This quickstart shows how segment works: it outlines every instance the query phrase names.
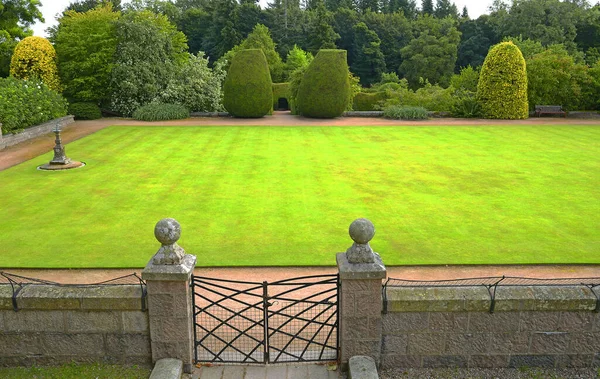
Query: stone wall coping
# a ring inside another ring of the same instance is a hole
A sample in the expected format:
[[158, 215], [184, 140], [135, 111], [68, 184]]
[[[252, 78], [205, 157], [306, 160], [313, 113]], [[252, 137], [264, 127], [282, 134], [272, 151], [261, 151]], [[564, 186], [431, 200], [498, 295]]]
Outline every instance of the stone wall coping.
[[[23, 287], [18, 293], [16, 298], [19, 310], [121, 310], [142, 310], [142, 289], [139, 284], [123, 285], [73, 286], [63, 286], [36, 284], [31, 284]], [[0, 309], [13, 309], [12, 299], [13, 293], [11, 285], [5, 284], [0, 284]]]
[[[473, 312], [490, 311], [491, 296], [485, 286], [466, 286], [464, 287], [387, 287], [386, 292], [387, 312]], [[508, 311], [574, 311], [595, 310], [597, 303], [597, 298], [592, 290], [585, 286], [497, 286], [495, 294], [495, 312]], [[600, 296], [600, 289], [596, 294]]]
[[345, 252], [336, 254], [336, 258], [340, 279], [345, 280], [385, 279], [386, 277], [386, 269], [379, 254], [374, 253], [375, 263], [349, 263]]
[[142, 279], [146, 280], [165, 281], [185, 281], [189, 280], [193, 272], [196, 262], [196, 256], [187, 254], [183, 258], [182, 263], [177, 265], [158, 264], [154, 264], [152, 258], [142, 272]]
[[63, 117], [47, 121], [47, 122], [27, 128], [19, 132], [2, 135], [0, 130], [0, 149], [14, 145], [39, 136], [52, 132], [54, 128], [58, 126], [62, 129], [74, 122], [74, 115], [68, 115]]

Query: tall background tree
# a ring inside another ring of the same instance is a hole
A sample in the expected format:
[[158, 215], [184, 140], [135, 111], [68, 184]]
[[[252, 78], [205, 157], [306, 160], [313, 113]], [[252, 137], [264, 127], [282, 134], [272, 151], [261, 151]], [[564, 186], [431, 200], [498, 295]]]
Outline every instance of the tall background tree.
[[2, 0], [0, 3], [0, 77], [5, 77], [9, 75], [10, 64], [13, 51], [17, 43], [23, 39], [32, 35], [31, 26], [38, 21], [45, 22], [40, 9], [41, 4], [39, 0]]

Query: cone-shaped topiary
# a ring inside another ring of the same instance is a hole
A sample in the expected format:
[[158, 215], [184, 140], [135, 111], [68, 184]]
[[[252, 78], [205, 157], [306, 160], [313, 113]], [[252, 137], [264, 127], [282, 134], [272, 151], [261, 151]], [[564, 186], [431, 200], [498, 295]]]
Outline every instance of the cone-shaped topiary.
[[224, 97], [223, 102], [226, 109], [230, 114], [236, 117], [258, 118], [268, 114], [271, 110], [273, 99], [272, 85], [271, 78], [266, 58], [262, 50], [258, 49], [248, 49], [246, 50], [240, 50], [233, 58], [226, 78], [224, 84]]
[[315, 58], [308, 67], [300, 84], [297, 99], [297, 111], [302, 115], [307, 117], [322, 118], [332, 118], [340, 116], [346, 110], [350, 96], [350, 86], [348, 73], [347, 54], [345, 50], [324, 49], [319, 51]]
[[492, 47], [488, 53], [482, 67], [477, 88], [477, 99], [481, 106], [483, 117], [493, 119], [523, 119], [528, 118], [527, 78], [525, 61], [519, 48], [511, 42], [503, 42]]
[[47, 39], [35, 36], [31, 36], [25, 38], [16, 45], [11, 61], [10, 70], [10, 74], [19, 79], [39, 79], [50, 89], [58, 92], [61, 91], [56, 62], [56, 53], [54, 48]]

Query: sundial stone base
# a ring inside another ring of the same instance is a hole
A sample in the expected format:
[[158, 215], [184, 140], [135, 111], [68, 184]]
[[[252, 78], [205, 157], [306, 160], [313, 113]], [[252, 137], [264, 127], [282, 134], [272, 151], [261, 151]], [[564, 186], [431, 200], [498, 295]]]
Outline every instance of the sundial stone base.
[[37, 167], [39, 168], [37, 169], [44, 170], [65, 170], [78, 168], [84, 166], [85, 164], [84, 162], [76, 161], [70, 161], [69, 159], [69, 163], [65, 164], [59, 164], [51, 162]]

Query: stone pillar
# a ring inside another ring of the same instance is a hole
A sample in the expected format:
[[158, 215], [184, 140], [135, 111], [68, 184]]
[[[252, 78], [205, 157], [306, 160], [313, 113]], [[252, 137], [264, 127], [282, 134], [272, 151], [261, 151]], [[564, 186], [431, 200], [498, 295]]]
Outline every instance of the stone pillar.
[[350, 225], [349, 233], [354, 243], [345, 253], [338, 253], [336, 257], [341, 284], [339, 304], [340, 316], [340, 359], [343, 371], [347, 369], [349, 360], [352, 356], [363, 355], [372, 357], [378, 366], [380, 362], [382, 335], [382, 281], [386, 276], [386, 269], [379, 255], [373, 252], [368, 242], [373, 238], [375, 231], [373, 224], [368, 219], [357, 219]]
[[159, 221], [155, 227], [155, 236], [162, 245], [142, 272], [142, 278], [147, 282], [149, 319], [152, 355], [153, 362], [166, 358], [174, 358], [182, 361], [185, 373], [191, 373], [192, 369], [194, 344], [192, 290], [190, 286], [191, 277], [196, 263], [196, 257], [188, 254], [176, 243], [181, 233], [180, 225], [175, 219], [167, 218]]

